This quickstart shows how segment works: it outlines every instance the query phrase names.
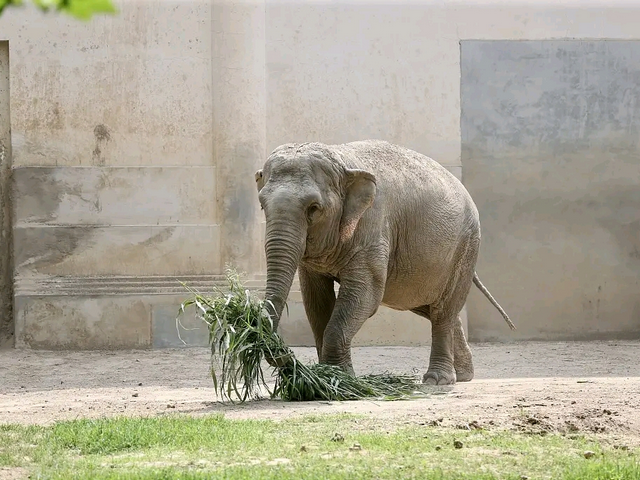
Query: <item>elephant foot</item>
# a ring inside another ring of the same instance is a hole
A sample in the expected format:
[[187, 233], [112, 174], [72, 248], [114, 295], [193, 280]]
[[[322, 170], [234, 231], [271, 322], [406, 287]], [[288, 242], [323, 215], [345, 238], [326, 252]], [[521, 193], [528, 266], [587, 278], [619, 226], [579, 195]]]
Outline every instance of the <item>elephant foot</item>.
[[456, 383], [456, 374], [453, 372], [445, 372], [433, 370], [429, 370], [428, 372], [424, 374], [422, 382], [427, 385], [451, 385]]
[[356, 376], [355, 371], [351, 365], [347, 365], [349, 366], [343, 366], [342, 369], [348, 374], [355, 377]]
[[456, 381], [459, 382], [467, 382], [471, 381], [474, 377], [474, 370], [472, 365], [470, 368], [462, 368], [460, 369], [456, 368]]
[[471, 381], [474, 377], [474, 368], [472, 359], [471, 355], [460, 355], [456, 351], [456, 357], [454, 361], [454, 366], [456, 377], [457, 382], [466, 382]]
[[320, 363], [328, 365], [333, 365], [340, 368], [343, 371], [348, 374], [352, 376], [356, 376], [355, 371], [352, 365], [353, 364], [338, 364], [325, 361], [321, 361]]
[[457, 382], [466, 382], [471, 381], [474, 377], [474, 367], [472, 354], [466, 341], [462, 338], [462, 344], [457, 344], [455, 349], [454, 358], [454, 366]]

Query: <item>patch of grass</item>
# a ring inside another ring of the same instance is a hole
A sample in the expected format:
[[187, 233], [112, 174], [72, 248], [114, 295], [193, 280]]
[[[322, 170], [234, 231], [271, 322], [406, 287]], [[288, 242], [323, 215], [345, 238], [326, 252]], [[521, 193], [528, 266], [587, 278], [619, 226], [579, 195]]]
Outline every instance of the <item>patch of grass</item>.
[[26, 427], [11, 425], [0, 424], [0, 467], [19, 467], [30, 463], [33, 452], [36, 446], [35, 443], [41, 435], [41, 429], [37, 427]]
[[577, 466], [571, 469], [567, 469], [563, 480], [581, 480], [585, 479], [604, 480], [619, 480], [640, 479], [640, 467], [637, 459], [635, 463], [629, 459], [625, 462], [618, 461], [604, 460]]
[[220, 416], [210, 416], [196, 421], [187, 421], [183, 418], [178, 417], [138, 419], [125, 417], [115, 420], [85, 420], [58, 423], [47, 431], [46, 439], [56, 448], [76, 451], [81, 455], [98, 454], [102, 455], [141, 450], [159, 447], [178, 448], [187, 452], [193, 452], [207, 446], [211, 447], [216, 446], [222, 454], [229, 453], [227, 447], [237, 445], [247, 441], [253, 436], [258, 435], [257, 440], [262, 440], [262, 435], [270, 430], [264, 424], [258, 428], [250, 421], [238, 424], [236, 428], [228, 428], [229, 423]]
[[[223, 399], [232, 399], [234, 395], [242, 402], [256, 395], [260, 387], [264, 387], [272, 396], [288, 401], [337, 400], [358, 400], [370, 397], [382, 399], [401, 399], [422, 394], [414, 376], [385, 374], [356, 377], [335, 366], [322, 364], [304, 365], [296, 359], [293, 352], [273, 329], [273, 323], [269, 310], [273, 311], [273, 305], [254, 297], [241, 283], [239, 276], [233, 269], [227, 268], [226, 273], [229, 288], [227, 292], [216, 290], [211, 298], [192, 291], [194, 297], [182, 303], [179, 314], [184, 314], [186, 308], [195, 306], [197, 314], [208, 326], [212, 358], [211, 372], [214, 384]], [[267, 359], [274, 367], [276, 381], [273, 392], [265, 380], [261, 364], [263, 359]], [[221, 363], [218, 369], [216, 359]]]
[[[197, 418], [178, 416], [155, 418], [124, 418], [63, 422], [47, 427], [3, 426], [0, 430], [0, 453], [4, 466], [14, 467], [23, 466], [33, 471], [32, 478], [51, 479], [206, 479], [215, 478], [238, 479], [327, 479], [368, 478], [391, 479], [402, 478], [487, 480], [491, 479], [550, 478], [564, 480], [591, 479], [634, 480], [640, 478], [639, 452], [612, 449], [589, 437], [570, 438], [557, 435], [535, 436], [503, 431], [467, 431], [427, 426], [410, 426], [392, 431], [364, 416], [337, 415], [311, 417], [285, 421], [251, 420], [234, 421], [218, 416]], [[584, 451], [594, 451], [593, 458], [585, 458]]]

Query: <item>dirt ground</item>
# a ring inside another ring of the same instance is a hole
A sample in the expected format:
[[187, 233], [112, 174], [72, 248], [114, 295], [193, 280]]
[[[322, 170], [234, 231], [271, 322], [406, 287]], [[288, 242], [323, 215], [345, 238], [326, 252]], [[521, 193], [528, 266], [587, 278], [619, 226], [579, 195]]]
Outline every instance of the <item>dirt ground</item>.
[[[222, 404], [217, 399], [208, 373], [209, 353], [203, 348], [172, 350], [111, 352], [47, 352], [11, 350], [0, 350], [0, 423], [47, 424], [58, 420], [126, 415], [165, 415], [180, 412], [195, 415], [223, 412], [228, 418], [286, 418], [302, 414], [349, 412], [366, 414], [385, 425], [412, 423], [454, 426], [461, 428], [506, 428], [542, 434], [549, 432], [601, 434], [629, 447], [640, 445], [640, 342], [621, 342], [472, 344], [477, 376], [470, 382], [439, 389], [427, 398], [395, 402], [373, 401], [288, 403], [280, 401], [262, 400], [239, 405]], [[423, 374], [428, 364], [429, 348], [379, 347], [354, 348], [354, 364], [357, 374], [389, 372]], [[303, 361], [315, 361], [315, 350], [310, 348], [295, 348], [296, 355]]]

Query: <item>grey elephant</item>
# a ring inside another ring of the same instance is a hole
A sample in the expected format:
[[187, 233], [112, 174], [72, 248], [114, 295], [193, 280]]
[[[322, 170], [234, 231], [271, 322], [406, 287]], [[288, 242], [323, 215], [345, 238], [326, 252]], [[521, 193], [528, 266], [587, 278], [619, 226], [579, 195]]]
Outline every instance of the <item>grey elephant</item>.
[[[351, 342], [363, 324], [382, 305], [401, 311], [409, 310], [432, 321], [432, 343], [429, 366], [423, 377], [423, 383], [440, 385], [472, 380], [474, 373], [471, 351], [467, 343], [459, 316], [473, 282], [500, 312], [511, 328], [515, 329], [505, 312], [481, 283], [475, 271], [480, 242], [479, 214], [470, 194], [456, 177], [434, 160], [409, 149], [378, 140], [367, 140], [338, 145], [317, 143], [285, 144], [276, 148], [255, 176], [260, 204], [266, 217], [267, 304], [271, 306], [276, 330], [297, 269], [305, 311], [313, 333], [320, 362], [339, 366], [352, 373]], [[340, 283], [339, 294], [335, 295], [334, 282]]]

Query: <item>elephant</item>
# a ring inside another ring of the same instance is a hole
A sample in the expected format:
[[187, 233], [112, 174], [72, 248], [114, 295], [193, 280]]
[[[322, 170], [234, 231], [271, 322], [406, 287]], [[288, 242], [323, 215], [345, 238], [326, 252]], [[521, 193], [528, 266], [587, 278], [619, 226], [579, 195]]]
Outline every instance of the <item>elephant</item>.
[[[421, 381], [429, 385], [445, 385], [471, 380], [474, 375], [472, 356], [459, 316], [473, 282], [497, 309], [511, 328], [515, 327], [506, 313], [481, 282], [475, 270], [480, 244], [480, 225], [477, 207], [463, 184], [449, 171], [434, 160], [413, 150], [381, 140], [363, 140], [336, 145], [314, 142], [285, 144], [275, 148], [255, 177], [260, 205], [266, 218], [265, 249], [267, 268], [265, 299], [276, 330], [297, 270], [306, 315], [313, 333], [319, 362], [338, 366], [352, 374], [351, 342], [367, 319], [373, 316], [381, 305], [400, 311], [410, 311], [432, 322], [432, 342], [428, 369]], [[333, 282], [340, 284], [336, 296]]]

